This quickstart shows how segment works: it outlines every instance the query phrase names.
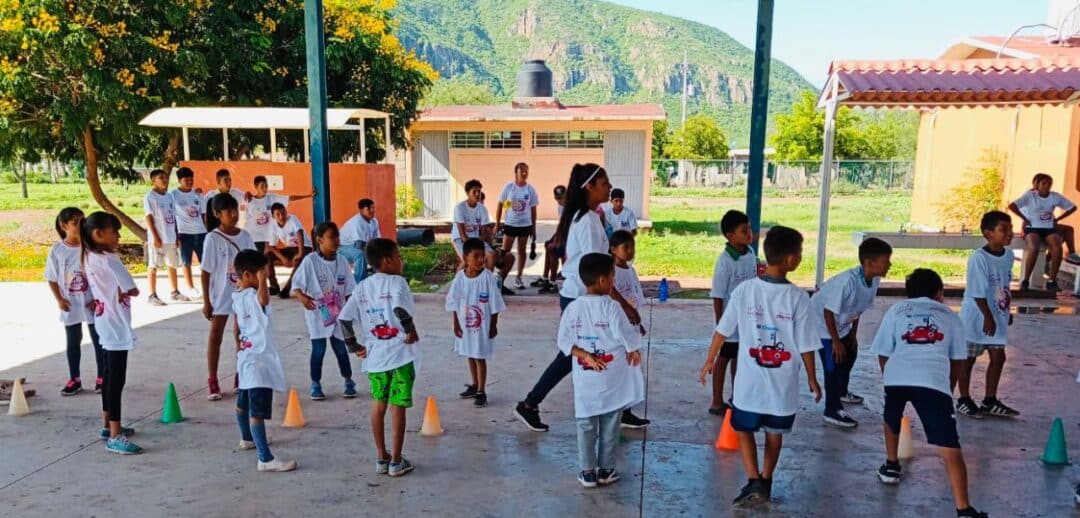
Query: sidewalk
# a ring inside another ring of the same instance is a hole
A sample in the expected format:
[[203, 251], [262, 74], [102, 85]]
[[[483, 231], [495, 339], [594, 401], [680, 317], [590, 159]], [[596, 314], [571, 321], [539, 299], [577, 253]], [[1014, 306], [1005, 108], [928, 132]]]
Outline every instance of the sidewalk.
[[[731, 516], [730, 501], [746, 479], [737, 454], [713, 449], [721, 420], [706, 413], [709, 390], [695, 382], [713, 321], [709, 301], [673, 301], [642, 312], [652, 331], [647, 351], [647, 402], [635, 410], [655, 422], [646, 432], [625, 431], [617, 465], [624, 478], [612, 487], [583, 491], [575, 480], [577, 455], [570, 380], [563, 381], [543, 404], [543, 419], [552, 426], [550, 433], [530, 433], [512, 416], [513, 403], [522, 398], [554, 355], [557, 300], [538, 297], [515, 297], [501, 322], [498, 349], [489, 370], [489, 406], [480, 410], [455, 397], [467, 379], [466, 363], [451, 352], [450, 324], [440, 295], [417, 296], [423, 355], [404, 451], [417, 470], [401, 480], [375, 475], [367, 396], [345, 401], [332, 354], [323, 363], [327, 401], [313, 402], [306, 397], [309, 346], [298, 302], [273, 300], [273, 317], [289, 383], [298, 389], [308, 426], [299, 430], [280, 428], [286, 396], [276, 393], [270, 431], [276, 456], [299, 459], [299, 471], [287, 474], [256, 473], [254, 452], [236, 451], [238, 437], [231, 400], [205, 401], [205, 322], [195, 304], [151, 309], [140, 296], [134, 309], [140, 343], [130, 358], [123, 421], [139, 430], [134, 440], [148, 451], [134, 458], [107, 454], [95, 436], [100, 426], [100, 398], [89, 391], [64, 399], [57, 394], [66, 376], [62, 332], [44, 284], [0, 284], [0, 296], [13, 303], [0, 317], [6, 340], [0, 351], [0, 377], [26, 376], [39, 394], [29, 400], [33, 413], [22, 418], [0, 417], [0, 516], [110, 515], [153, 516], [338, 516], [359, 513], [366, 516], [675, 516]], [[1080, 325], [1074, 314], [1019, 314], [1000, 393], [1024, 414], [1016, 420], [959, 421], [975, 504], [995, 516], [1066, 516], [1073, 512], [1072, 483], [1080, 480], [1078, 468], [1047, 469], [1038, 462], [1053, 417], [1063, 417], [1070, 440], [1077, 441], [1080, 407], [1066, 403], [1077, 390], [1074, 345]], [[804, 387], [795, 431], [787, 437], [768, 510], [775, 516], [952, 516], [953, 505], [943, 466], [913, 417], [916, 458], [906, 463], [901, 487], [883, 487], [874, 475], [883, 458], [879, 411], [882, 401], [877, 362], [864, 346], [851, 384], [868, 402], [850, 411], [863, 425], [851, 433], [822, 427], [820, 411]], [[171, 426], [158, 423], [166, 383], [176, 383], [186, 421]], [[427, 394], [437, 398], [445, 435], [431, 439], [417, 434]], [[882, 299], [864, 316], [859, 341], [868, 345], [890, 299]], [[221, 377], [231, 379], [236, 360], [226, 352], [221, 361]], [[94, 369], [89, 345], [83, 348], [84, 380]], [[981, 396], [985, 359], [976, 369], [974, 393]], [[356, 373], [362, 395], [367, 393], [366, 376]]]

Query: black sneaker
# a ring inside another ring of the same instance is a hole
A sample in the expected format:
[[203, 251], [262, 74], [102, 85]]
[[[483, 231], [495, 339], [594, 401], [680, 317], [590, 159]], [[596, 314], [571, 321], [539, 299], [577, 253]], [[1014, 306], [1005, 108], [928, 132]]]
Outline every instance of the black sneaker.
[[765, 502], [764, 486], [760, 479], [750, 479], [746, 485], [741, 489], [739, 494], [732, 502], [733, 506], [741, 508], [750, 508]]
[[504, 286], [502, 287], [501, 288], [501, 294], [504, 296], [514, 296], [518, 294], [514, 291]]
[[969, 397], [962, 397], [957, 400], [956, 409], [957, 413], [975, 419], [983, 419], [982, 413], [978, 405]]
[[840, 398], [841, 402], [845, 404], [849, 404], [858, 405], [864, 403], [864, 398], [856, 394], [848, 392]]
[[1056, 292], [1060, 290], [1058, 283], [1055, 281], [1047, 281], [1046, 285], [1046, 289], [1047, 291]]
[[858, 422], [854, 419], [844, 410], [841, 409], [834, 413], [827, 413], [823, 416], [826, 423], [840, 428], [851, 429], [858, 426]]
[[1024, 280], [1020, 282], [1019, 287], [1019, 291], [1026, 291], [1028, 290], [1030, 286], [1030, 282], [1028, 280]]
[[270, 296], [278, 296], [281, 292], [280, 288], [278, 287], [269, 287], [268, 292]]
[[625, 410], [622, 414], [621, 419], [620, 426], [624, 428], [633, 429], [641, 429], [647, 427], [651, 422], [650, 420], [638, 417], [629, 410]]
[[1015, 417], [1020, 414], [1018, 411], [1006, 405], [996, 398], [988, 397], [983, 400], [983, 403], [979, 410], [982, 414], [994, 417]]
[[539, 278], [528, 284], [532, 287], [537, 288], [542, 287], [547, 281], [543, 278]]
[[76, 394], [82, 390], [81, 381], [73, 379], [70, 379], [65, 385], [61, 391], [61, 396], [72, 396]]
[[759, 480], [761, 484], [761, 492], [765, 499], [767, 501], [771, 500], [771, 491], [773, 479], [760, 478]]
[[596, 475], [598, 484], [602, 486], [613, 484], [621, 478], [615, 469], [606, 469], [602, 468], [597, 471]]
[[597, 479], [595, 471], [583, 471], [578, 475], [577, 479], [581, 485], [585, 488], [593, 488], [597, 487]]
[[524, 402], [519, 402], [516, 406], [514, 414], [519, 418], [519, 420], [523, 423], [531, 430], [535, 432], [547, 432], [550, 427], [541, 421], [538, 408], [536, 409], [531, 409], [526, 406]]
[[558, 293], [559, 289], [558, 285], [553, 283], [547, 283], [538, 290], [538, 294], [549, 294]]
[[461, 399], [467, 399], [474, 398], [477, 394], [477, 385], [466, 385], [466, 390], [458, 394]]
[[973, 507], [969, 505], [967, 508], [962, 510], [958, 509], [957, 512], [957, 517], [962, 518], [988, 518], [988, 514], [984, 512], [980, 512]]
[[886, 461], [878, 470], [878, 476], [882, 483], [894, 485], [899, 483], [902, 473], [902, 468], [899, 462]]
[[474, 399], [474, 407], [485, 407], [487, 404], [487, 397], [485, 392], [476, 392]]

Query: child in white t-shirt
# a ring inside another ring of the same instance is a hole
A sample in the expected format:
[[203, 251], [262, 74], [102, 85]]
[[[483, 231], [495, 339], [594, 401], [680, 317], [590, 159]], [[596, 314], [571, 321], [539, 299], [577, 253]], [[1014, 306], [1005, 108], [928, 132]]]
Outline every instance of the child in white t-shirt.
[[[557, 235], [554, 235], [544, 243], [545, 251], [543, 276], [532, 284], [540, 288], [538, 292], [541, 294], [558, 293], [559, 267], [565, 257], [565, 245], [557, 239]], [[557, 205], [558, 214], [561, 219], [565, 203], [566, 187], [562, 185], [557, 185], [552, 192]]]
[[[294, 215], [290, 215], [287, 208], [281, 204], [274, 204], [271, 208], [274, 220], [270, 242], [265, 254], [268, 260], [269, 291], [271, 296], [277, 295], [284, 299], [290, 298], [291, 292], [292, 280], [304, 257], [313, 251], [313, 245], [310, 234], [305, 231], [299, 219]], [[275, 265], [280, 265], [292, 267], [289, 278], [283, 287], [279, 287], [275, 271]]]
[[586, 288], [586, 293], [568, 304], [560, 321], [557, 345], [562, 353], [572, 358], [572, 370], [580, 472], [577, 480], [586, 488], [612, 484], [620, 479], [615, 464], [620, 424], [623, 411], [644, 400], [644, 381], [640, 365], [641, 361], [639, 328], [631, 324], [619, 304], [615, 303], [609, 296], [615, 281], [615, 265], [612, 256], [601, 253], [590, 253], [582, 257], [579, 263], [579, 276]]
[[156, 291], [157, 281], [157, 270], [163, 268], [167, 269], [171, 290], [170, 300], [176, 302], [190, 302], [189, 298], [181, 294], [178, 289], [177, 269], [180, 265], [179, 256], [179, 239], [177, 231], [177, 222], [172, 194], [168, 192], [169, 176], [164, 170], [156, 169], [149, 173], [153, 188], [144, 196], [143, 205], [147, 228], [147, 244], [148, 276], [150, 293], [148, 301], [151, 305], [160, 306], [166, 305], [158, 296]]
[[[462, 246], [464, 241], [469, 238], [480, 238], [482, 229], [491, 223], [486, 207], [481, 203], [482, 185], [477, 179], [466, 181], [465, 188], [467, 199], [457, 204], [454, 210], [451, 232], [452, 243], [459, 259], [458, 270], [462, 269], [464, 265]], [[486, 253], [487, 266], [490, 270], [495, 260], [495, 252], [489, 244], [485, 249]]]
[[305, 309], [305, 319], [312, 345], [310, 361], [310, 375], [311, 381], [310, 396], [312, 400], [324, 400], [325, 396], [321, 384], [322, 367], [328, 339], [336, 357], [340, 373], [344, 379], [343, 398], [357, 398], [355, 383], [352, 379], [352, 369], [338, 317], [355, 286], [347, 260], [337, 253], [340, 245], [339, 231], [335, 223], [326, 220], [314, 227], [315, 252], [306, 256], [298, 268], [293, 278], [293, 292]]
[[[799, 401], [799, 381], [800, 365], [805, 367], [809, 387], [817, 402], [821, 397], [821, 389], [816, 380], [814, 354], [822, 346], [816, 330], [816, 319], [806, 292], [788, 281], [786, 275], [797, 268], [802, 258], [803, 236], [793, 229], [776, 225], [765, 235], [764, 248], [767, 265], [762, 277], [742, 282], [733, 292], [714, 334], [708, 354], [699, 374], [703, 386], [716, 365], [716, 357], [727, 337], [737, 333], [740, 338], [739, 357], [739, 376], [735, 379], [730, 423], [737, 433], [743, 465], [749, 480], [732, 503], [737, 507], [750, 507], [770, 500], [774, 472], [782, 446], [783, 435], [792, 430]], [[759, 470], [754, 432], [763, 429], [765, 434], [764, 471]]]
[[[1071, 215], [1077, 210], [1077, 206], [1058, 192], [1052, 191], [1053, 177], [1040, 172], [1033, 177], [1033, 188], [1023, 194], [1007, 208], [1022, 219], [1023, 236], [1026, 243], [1020, 286], [1021, 291], [1028, 289], [1030, 276], [1034, 269], [1041, 245], [1045, 242], [1051, 257], [1048, 274], [1047, 289], [1056, 291], [1058, 287], [1056, 280], [1063, 257], [1063, 243], [1065, 235], [1059, 222]], [[1055, 214], [1056, 209], [1062, 209], [1060, 215]]]
[[314, 197], [314, 192], [307, 195], [294, 195], [290, 196], [268, 193], [268, 181], [266, 177], [259, 175], [253, 179], [255, 192], [246, 203], [243, 229], [251, 235], [257, 250], [261, 253], [265, 253], [273, 235], [273, 222], [272, 207], [277, 204], [287, 206], [290, 202]]
[[208, 192], [204, 196], [204, 211], [205, 225], [208, 231], [212, 231], [218, 227], [220, 223], [215, 214], [213, 208], [213, 199], [220, 194], [227, 194], [233, 197], [237, 204], [239, 213], [245, 213], [247, 200], [251, 198], [251, 194], [232, 187], [231, 172], [227, 169], [223, 168], [216, 171], [215, 176], [215, 180], [217, 188]]
[[192, 272], [193, 257], [197, 258], [201, 264], [201, 256], [207, 231], [205, 224], [205, 214], [206, 208], [202, 193], [194, 189], [194, 171], [187, 167], [181, 167], [176, 172], [178, 183], [178, 188], [170, 191], [172, 198], [177, 225], [177, 229], [180, 252], [180, 261], [183, 267], [184, 277], [189, 291], [195, 291]]
[[139, 292], [132, 278], [116, 254], [119, 245], [121, 224], [117, 216], [104, 212], [94, 212], [83, 221], [80, 230], [82, 245], [83, 266], [94, 298], [94, 316], [104, 359], [102, 389], [103, 427], [99, 436], [106, 441], [106, 451], [126, 455], [142, 453], [142, 448], [127, 440], [135, 431], [122, 426], [122, 394], [126, 379], [128, 352], [134, 349], [135, 337], [131, 323], [131, 298], [138, 296]]
[[[710, 296], [713, 300], [714, 325], [718, 324], [732, 292], [740, 283], [758, 277], [758, 260], [750, 244], [754, 241], [749, 219], [746, 214], [736, 210], [728, 210], [720, 221], [720, 230], [727, 240], [724, 251], [720, 254], [714, 266], [713, 280]], [[738, 334], [736, 333], [723, 344], [717, 357], [717, 365], [713, 372], [712, 383], [712, 398], [708, 413], [723, 417], [730, 403], [730, 398], [726, 404], [723, 398], [725, 372], [730, 364], [731, 378], [733, 388], [737, 368], [738, 354]]]
[[849, 390], [850, 375], [858, 354], [857, 334], [861, 314], [871, 307], [881, 278], [887, 274], [891, 266], [891, 246], [879, 238], [868, 238], [861, 243], [858, 250], [860, 266], [842, 272], [826, 281], [811, 298], [823, 347], [820, 352], [825, 378], [825, 403], [824, 420], [829, 425], [847, 429], [856, 427], [859, 423], [844, 410], [843, 403], [860, 404], [864, 399]]
[[267, 261], [264, 255], [252, 250], [246, 250], [238, 253], [234, 262], [234, 270], [239, 277], [238, 290], [231, 295], [235, 320], [235, 332], [240, 345], [237, 355], [237, 371], [239, 380], [237, 394], [236, 418], [241, 433], [240, 450], [258, 450], [257, 472], [282, 472], [296, 469], [297, 461], [274, 458], [270, 450], [264, 422], [272, 417], [273, 391], [284, 392], [288, 387], [270, 321], [269, 295], [266, 278]]
[[[413, 318], [415, 304], [407, 281], [401, 276], [403, 264], [397, 245], [394, 241], [378, 237], [368, 243], [366, 248], [367, 260], [376, 272], [357, 285], [340, 316], [348, 347], [362, 359], [362, 371], [367, 373], [374, 402], [371, 408], [372, 431], [377, 452], [376, 473], [399, 477], [410, 472], [414, 467], [402, 455], [407, 409], [413, 406], [412, 391], [419, 365], [418, 333]], [[385, 414], [389, 408], [391, 415], [392, 449], [388, 452], [385, 434]]]
[[624, 205], [625, 199], [625, 193], [622, 189], [616, 188], [611, 191], [610, 199], [610, 203], [605, 205], [603, 217], [609, 235], [615, 231], [624, 230], [631, 232], [636, 237], [638, 226], [636, 215], [632, 209]]
[[902, 417], [909, 402], [915, 407], [929, 443], [934, 444], [946, 465], [954, 496], [958, 516], [986, 517], [969, 505], [966, 467], [960, 447], [951, 395], [951, 382], [966, 365], [967, 347], [961, 321], [943, 302], [943, 282], [936, 272], [926, 269], [915, 269], [906, 280], [907, 300], [894, 305], [884, 315], [871, 347], [878, 356], [884, 380], [884, 430], [887, 460], [878, 470], [878, 478], [885, 484], [899, 484], [902, 470], [897, 456]]
[[[255, 250], [255, 245], [249, 234], [237, 226], [239, 215], [238, 204], [235, 198], [229, 194], [218, 194], [212, 200], [212, 211], [218, 226], [205, 237], [201, 266], [201, 284], [203, 303], [203, 316], [210, 322], [207, 351], [208, 371], [208, 401], [216, 401], [222, 399], [218, 375], [218, 368], [221, 346], [226, 325], [232, 310], [232, 294], [236, 289], [239, 278], [234, 269], [235, 256], [242, 250]], [[234, 390], [238, 383], [238, 378], [234, 377]]]
[[473, 398], [475, 407], [484, 407], [487, 403], [486, 385], [487, 371], [487, 361], [492, 355], [498, 330], [498, 320], [501, 312], [506, 310], [496, 275], [485, 268], [485, 244], [479, 238], [469, 238], [463, 244], [465, 268], [459, 271], [450, 285], [445, 304], [446, 311], [452, 313], [452, 324], [455, 337], [454, 348], [457, 353], [468, 358], [471, 382], [459, 396], [463, 399]]
[[[1013, 256], [1009, 249], [1013, 236], [1012, 221], [1008, 215], [1000, 211], [990, 211], [981, 218], [980, 228], [988, 244], [972, 252], [967, 264], [966, 285], [961, 307], [961, 315], [968, 344], [968, 360], [966, 368], [961, 371], [958, 377], [960, 397], [957, 401], [956, 409], [960, 414], [980, 420], [985, 415], [997, 417], [1015, 417], [1020, 413], [997, 399], [997, 391], [1006, 358], [1005, 349], [1008, 339], [1008, 329], [1013, 320], [1010, 311], [1012, 298], [1011, 289]], [[991, 361], [986, 373], [985, 396], [981, 406], [976, 405], [970, 394], [971, 373], [976, 360], [984, 351], [988, 352]]]
[[359, 212], [348, 220], [341, 228], [341, 246], [338, 252], [345, 256], [353, 268], [354, 281], [358, 283], [366, 277], [368, 267], [364, 251], [366, 243], [381, 236], [381, 232], [378, 219], [376, 218], [375, 201], [369, 198], [363, 198], [358, 203]]
[[69, 379], [61, 391], [62, 396], [73, 396], [82, 390], [80, 368], [83, 322], [87, 324], [94, 350], [97, 368], [96, 373], [95, 392], [100, 392], [104, 360], [93, 318], [94, 300], [82, 263], [82, 246], [79, 229], [85, 215], [79, 208], [68, 207], [61, 210], [55, 219], [55, 228], [62, 241], [53, 245], [48, 254], [44, 276], [60, 310], [60, 321], [65, 325], [66, 343], [66, 355], [69, 371]]
[[[639, 311], [644, 307], [646, 301], [640, 281], [632, 263], [636, 254], [636, 245], [634, 235], [625, 229], [613, 232], [609, 240], [611, 254], [615, 260], [615, 280], [614, 288], [630, 306]], [[643, 334], [646, 330], [639, 324], [640, 328]]]

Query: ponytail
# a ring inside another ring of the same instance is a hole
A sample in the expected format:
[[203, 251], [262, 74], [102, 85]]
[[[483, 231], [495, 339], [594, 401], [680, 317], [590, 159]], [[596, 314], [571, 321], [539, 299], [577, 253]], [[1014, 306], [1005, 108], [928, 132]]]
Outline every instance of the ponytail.
[[55, 220], [54, 226], [56, 231], [62, 240], [66, 239], [67, 237], [62, 227], [62, 223], [66, 223], [76, 217], [84, 217], [84, 214], [82, 210], [76, 207], [66, 207], [59, 212]]
[[84, 218], [80, 223], [80, 233], [82, 252], [82, 260], [85, 264], [85, 258], [88, 253], [99, 253], [104, 251], [103, 247], [94, 241], [93, 236], [93, 231], [111, 228], [119, 232], [122, 227], [121, 223], [118, 217], [110, 213], [97, 211]]
[[584, 188], [588, 185], [592, 185], [600, 179], [607, 177], [606, 171], [600, 165], [592, 163], [575, 164], [572, 169], [566, 190], [564, 208], [557, 227], [555, 235], [557, 242], [565, 243], [568, 235], [570, 225], [591, 210], [588, 206], [588, 191]]

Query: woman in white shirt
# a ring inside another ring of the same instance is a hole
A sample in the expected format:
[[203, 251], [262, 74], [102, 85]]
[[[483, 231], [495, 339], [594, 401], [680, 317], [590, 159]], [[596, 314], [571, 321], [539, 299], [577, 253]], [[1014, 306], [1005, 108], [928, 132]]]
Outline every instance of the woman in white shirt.
[[535, 243], [536, 235], [537, 205], [538, 207], [539, 197], [536, 191], [527, 181], [530, 169], [526, 163], [522, 162], [515, 165], [514, 171], [515, 179], [504, 186], [499, 197], [496, 212], [496, 228], [500, 227], [505, 208], [505, 225], [501, 227], [504, 235], [502, 250], [510, 251], [516, 239], [517, 243], [517, 274], [515, 288], [520, 290], [526, 288], [522, 278], [525, 265], [526, 246], [530, 236]]

